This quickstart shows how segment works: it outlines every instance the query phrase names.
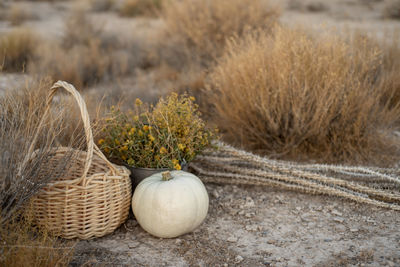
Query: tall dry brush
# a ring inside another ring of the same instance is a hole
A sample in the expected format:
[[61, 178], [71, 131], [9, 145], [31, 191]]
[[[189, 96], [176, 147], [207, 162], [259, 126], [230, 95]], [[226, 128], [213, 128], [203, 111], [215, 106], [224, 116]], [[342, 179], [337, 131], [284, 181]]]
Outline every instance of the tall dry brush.
[[[381, 44], [381, 48], [383, 53], [383, 71], [382, 76], [384, 77], [383, 82], [383, 87], [386, 93], [383, 97], [383, 102], [388, 104], [390, 108], [395, 108], [400, 102], [400, 45], [400, 31], [398, 31], [393, 33], [393, 36], [385, 38], [385, 43]], [[400, 123], [400, 117], [399, 120]]]
[[[24, 266], [28, 264], [32, 266], [67, 266], [72, 256], [72, 249], [71, 244], [60, 241], [45, 229], [36, 227], [31, 212], [30, 199], [43, 187], [50, 181], [63, 177], [68, 173], [70, 166], [76, 155], [73, 151], [67, 153], [56, 163], [48, 164], [54, 155], [55, 148], [67, 141], [69, 146], [82, 147], [82, 135], [75, 129], [64, 126], [70, 124], [70, 109], [60, 97], [57, 101], [59, 105], [51, 109], [49, 116], [44, 116], [48, 91], [51, 85], [49, 81], [43, 80], [36, 83], [28, 83], [26, 88], [16, 88], [6, 92], [0, 98], [0, 137], [2, 141], [0, 147], [0, 266]], [[66, 129], [70, 129], [76, 138], [64, 139]], [[39, 127], [41, 119], [44, 119], [43, 127]], [[33, 138], [38, 134], [38, 139]], [[32, 154], [31, 145], [34, 152]]]
[[[48, 81], [43, 80], [34, 85], [30, 83], [29, 87], [7, 91], [0, 99], [0, 137], [2, 141], [0, 144], [0, 187], [1, 193], [0, 195], [1, 221], [7, 220], [19, 209], [23, 207], [35, 193], [49, 181], [57, 178], [65, 174], [68, 170], [70, 162], [74, 156], [72, 152], [65, 155], [65, 160], [61, 160], [54, 168], [50, 169], [47, 165], [54, 152], [54, 148], [60, 144], [60, 136], [63, 136], [65, 127], [69, 126], [68, 117], [67, 108], [60, 102], [60, 108], [56, 109], [52, 109], [51, 115], [46, 117], [44, 126], [40, 129], [38, 127], [43, 116], [46, 103], [47, 92], [51, 85]], [[81, 137], [77, 134], [75, 140], [69, 140], [77, 146], [81, 143]], [[36, 152], [34, 156], [28, 153], [32, 144]], [[34, 137], [39, 130], [39, 137], [36, 143], [33, 143]]]
[[78, 10], [66, 18], [64, 35], [60, 42], [43, 42], [36, 48], [34, 57], [28, 67], [29, 72], [35, 74], [48, 76], [52, 77], [54, 81], [59, 80], [64, 80], [71, 83], [79, 89], [83, 89], [99, 82], [112, 80], [120, 75], [124, 75], [130, 71], [130, 65], [133, 61], [129, 55], [119, 50], [119, 41], [111, 36], [107, 36], [99, 25], [94, 23], [82, 10]]
[[7, 33], [0, 36], [0, 71], [24, 71], [27, 65], [32, 58], [37, 44], [38, 44], [38, 38], [34, 32], [26, 28], [17, 28]]
[[226, 39], [235, 35], [240, 37], [247, 31], [256, 28], [270, 29], [276, 22], [280, 14], [279, 8], [271, 4], [266, 0], [220, 0], [216, 1], [210, 0], [174, 0], [172, 1], [164, 1], [162, 7], [161, 16], [165, 22], [165, 34], [175, 48], [177, 53], [184, 53], [181, 57], [191, 60], [197, 59], [203, 65], [209, 65], [209, 63], [222, 53], [226, 43]]
[[330, 34], [312, 37], [304, 31], [278, 27], [272, 36], [263, 32], [252, 33], [243, 38], [234, 38], [228, 43], [226, 52], [212, 72], [208, 89], [209, 103], [213, 104], [215, 109], [215, 121], [227, 139], [248, 149], [277, 157], [347, 163], [357, 162], [383, 164], [398, 159], [398, 142], [393, 136], [394, 125], [400, 114], [398, 104], [388, 107], [388, 101], [383, 98], [387, 91], [384, 85], [382, 57], [381, 51], [364, 38], [350, 44], [335, 35]]
[[119, 9], [119, 14], [122, 16], [128, 17], [141, 16], [154, 16], [158, 14], [161, 8], [163, 0], [124, 0], [121, 5]]
[[68, 266], [73, 256], [75, 242], [71, 241], [63, 241], [53, 236], [45, 229], [36, 227], [31, 212], [30, 206], [25, 212], [19, 212], [12, 217], [12, 219], [2, 223], [0, 227], [0, 252], [0, 266], [15, 267], [33, 266], [38, 267]]
[[160, 34], [158, 48], [158, 57], [161, 66], [160, 70], [179, 74], [173, 76], [173, 90], [188, 93], [195, 96], [200, 106], [206, 106], [202, 91], [208, 69], [223, 52], [228, 39], [234, 36], [241, 38], [247, 32], [257, 28], [263, 29], [267, 32], [271, 30], [280, 16], [280, 8], [274, 5], [268, 0], [174, 0], [163, 2], [161, 13], [161, 17], [165, 23], [163, 30]]

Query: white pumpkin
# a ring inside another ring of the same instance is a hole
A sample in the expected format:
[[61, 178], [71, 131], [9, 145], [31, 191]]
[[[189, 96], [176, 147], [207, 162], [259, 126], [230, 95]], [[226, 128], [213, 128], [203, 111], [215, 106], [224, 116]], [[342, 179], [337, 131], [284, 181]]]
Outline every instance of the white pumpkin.
[[207, 192], [203, 184], [199, 178], [190, 173], [182, 171], [170, 171], [172, 172], [157, 173], [143, 180], [136, 188], [132, 200], [132, 206], [133, 212], [138, 222], [144, 230], [155, 236], [165, 238], [173, 238], [192, 231], [198, 227], [204, 220], [208, 212], [209, 200]]

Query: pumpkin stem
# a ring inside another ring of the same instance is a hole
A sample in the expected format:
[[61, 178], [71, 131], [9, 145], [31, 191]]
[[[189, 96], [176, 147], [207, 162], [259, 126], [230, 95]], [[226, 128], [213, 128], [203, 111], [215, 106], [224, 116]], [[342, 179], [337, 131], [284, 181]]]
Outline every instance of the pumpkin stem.
[[162, 180], [164, 181], [168, 181], [173, 178], [170, 172], [171, 171], [166, 171], [162, 173]]

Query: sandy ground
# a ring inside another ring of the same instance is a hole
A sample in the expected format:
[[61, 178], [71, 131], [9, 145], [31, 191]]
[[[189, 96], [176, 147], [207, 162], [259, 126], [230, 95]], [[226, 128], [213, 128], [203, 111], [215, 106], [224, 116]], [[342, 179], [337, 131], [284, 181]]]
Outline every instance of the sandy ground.
[[400, 266], [400, 214], [389, 210], [384, 210], [334, 198], [307, 195], [267, 188], [207, 184], [210, 200], [209, 213], [204, 223], [194, 232], [175, 239], [162, 239], [153, 237], [147, 233], [131, 218], [113, 234], [105, 237], [78, 243], [72, 266], [79, 266], [85, 263], [98, 266], [249, 266]]
[[[268, 188], [207, 184], [210, 200], [209, 214], [201, 227], [194, 232], [175, 239], [161, 239], [152, 237], [142, 229], [132, 217], [114, 233], [102, 238], [78, 242], [71, 266], [271, 266], [400, 266], [400, 213], [376, 208], [330, 197], [314, 196]], [[369, 34], [382, 37], [400, 30], [400, 20], [387, 19], [381, 14], [386, 1], [372, 0], [297, 1], [287, 0], [278, 2], [285, 9], [281, 18], [282, 23], [294, 26], [312, 27], [318, 30], [322, 27], [335, 27], [339, 30], [361, 30]], [[37, 15], [37, 19], [23, 23], [47, 38], [60, 38], [64, 28], [63, 22], [72, 6], [68, 3], [18, 2], [25, 5]], [[159, 20], [119, 18], [114, 12], [92, 13], [91, 16], [109, 32], [125, 33], [125, 38], [152, 38], [152, 33], [163, 23]], [[95, 93], [103, 93], [111, 88], [117, 90], [135, 90], [145, 100], [156, 97], [162, 88], [156, 88], [152, 72], [124, 79], [112, 84], [100, 84], [87, 92]], [[20, 85], [27, 79], [26, 75], [0, 74], [0, 90]], [[0, 19], [0, 33], [8, 32], [11, 28], [8, 22]], [[149, 95], [149, 88], [153, 88]]]

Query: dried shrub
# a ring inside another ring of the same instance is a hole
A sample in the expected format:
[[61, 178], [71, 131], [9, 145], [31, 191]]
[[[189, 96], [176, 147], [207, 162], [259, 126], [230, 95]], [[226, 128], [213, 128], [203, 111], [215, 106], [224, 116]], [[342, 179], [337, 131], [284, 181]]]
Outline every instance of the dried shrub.
[[380, 100], [385, 92], [381, 86], [380, 75], [382, 68], [380, 51], [365, 40], [350, 45], [335, 35], [324, 35], [314, 39], [303, 31], [277, 28], [273, 37], [260, 32], [247, 35], [244, 40], [236, 39], [229, 42], [226, 53], [220, 60], [210, 76], [209, 97], [215, 108], [215, 120], [227, 139], [254, 151], [275, 156], [298, 159], [312, 159], [337, 163], [367, 162], [372, 161], [383, 164], [398, 158], [396, 147], [391, 147], [395, 141], [391, 138], [394, 124], [399, 114], [398, 106], [389, 109], [386, 104], [382, 104]]
[[383, 12], [383, 16], [387, 18], [398, 19], [400, 19], [400, 0], [388, 0], [387, 2], [386, 0], [385, 6]]
[[104, 35], [100, 27], [96, 26], [87, 18], [83, 12], [78, 11], [66, 20], [66, 31], [61, 43], [42, 43], [35, 52], [35, 58], [28, 68], [30, 72], [37, 74], [49, 76], [56, 80], [64, 80], [74, 84], [77, 88], [82, 89], [101, 81], [111, 80], [117, 76], [122, 75], [128, 72], [132, 64], [136, 64], [136, 61], [128, 54], [118, 50], [119, 41], [111, 37]]
[[265, 0], [221, 0], [217, 1], [207, 0], [175, 0], [163, 2], [161, 16], [165, 22], [165, 26], [159, 36], [159, 44], [156, 48], [160, 65], [166, 65], [180, 75], [171, 80], [173, 91], [187, 92], [191, 95], [195, 96], [202, 110], [206, 110], [207, 106], [202, 90], [204, 86], [204, 80], [208, 69], [222, 53], [228, 39], [234, 36], [241, 38], [246, 32], [256, 28], [260, 28], [266, 31], [270, 31], [280, 15], [280, 9]]
[[38, 40], [35, 34], [31, 30], [24, 28], [18, 28], [8, 33], [0, 36], [0, 70], [7, 71], [23, 71], [28, 63], [32, 57], [34, 53]]
[[399, 77], [400, 69], [400, 38], [399, 31], [391, 37], [385, 38], [386, 42], [381, 45], [383, 53], [383, 63], [384, 71], [382, 75], [383, 77], [383, 84], [382, 86], [386, 93], [383, 97], [383, 102], [388, 104], [388, 108], [395, 108], [400, 102], [400, 75]]
[[306, 1], [294, 0], [290, 0], [288, 3], [288, 8], [294, 10], [304, 11], [315, 12], [323, 12], [329, 10], [329, 7], [326, 3], [318, 1], [311, 0]]
[[[31, 211], [30, 199], [44, 186], [51, 180], [60, 178], [70, 171], [69, 163], [74, 161], [76, 154], [72, 152], [64, 154], [57, 164], [52, 164], [53, 168], [49, 169], [49, 163], [54, 154], [54, 147], [60, 145], [83, 149], [83, 132], [72, 126], [74, 109], [70, 106], [70, 102], [57, 98], [58, 105], [52, 105], [51, 111], [48, 116], [44, 116], [47, 95], [52, 84], [48, 79], [33, 83], [28, 83], [25, 88], [15, 88], [4, 93], [0, 100], [0, 137], [3, 141], [0, 145], [0, 241], [1, 245], [0, 266], [60, 266], [67, 266], [72, 258], [75, 242], [63, 241], [54, 236], [45, 229], [36, 226]], [[30, 147], [33, 142], [36, 153], [34, 157], [29, 156]], [[42, 118], [46, 119], [43, 128], [38, 127]], [[39, 129], [39, 135], [36, 144], [34, 140], [34, 136]], [[26, 161], [27, 157], [31, 160]]]
[[119, 14], [122, 16], [128, 17], [141, 16], [154, 16], [160, 11], [162, 3], [162, 0], [124, 0], [120, 8], [119, 9]]
[[[65, 154], [65, 160], [60, 160], [59, 164], [54, 166], [54, 169], [47, 169], [49, 160], [53, 157], [54, 151], [54, 147], [60, 143], [60, 138], [64, 133], [65, 127], [70, 125], [70, 112], [71, 108], [60, 102], [57, 108], [53, 108], [51, 114], [45, 117], [46, 121], [42, 128], [38, 128], [45, 111], [47, 94], [51, 84], [49, 81], [41, 81], [36, 84], [30, 84], [25, 88], [9, 90], [0, 99], [0, 137], [3, 141], [0, 144], [0, 209], [3, 211], [0, 217], [0, 221], [8, 219], [17, 211], [28, 202], [31, 197], [50, 180], [56, 179], [67, 172], [69, 167], [68, 163], [74, 156], [72, 152]], [[76, 134], [77, 139], [70, 139], [70, 143], [64, 144], [66, 145], [74, 143], [78, 148], [81, 143], [82, 138]], [[30, 150], [32, 144], [36, 153], [34, 157]], [[37, 132], [39, 133], [38, 139], [34, 143], [34, 137]], [[71, 130], [70, 134], [76, 131], [76, 129]]]
[[77, 9], [72, 12], [65, 20], [64, 34], [62, 40], [62, 44], [64, 48], [68, 49], [74, 46], [79, 45], [83, 45], [87, 46], [94, 40], [98, 40], [100, 41], [104, 38], [101, 24], [94, 24], [86, 14], [83, 9]]
[[201, 65], [208, 65], [214, 58], [222, 53], [227, 38], [234, 36], [241, 36], [248, 30], [255, 28], [259, 28], [270, 29], [279, 16], [280, 10], [266, 1], [260, 0], [242, 1], [244, 0], [221, 0], [217, 1], [209, 0], [177, 0], [173, 1], [166, 1], [163, 5], [161, 15], [165, 22], [165, 33], [166, 37], [162, 37], [162, 41], [166, 38], [171, 39], [171, 46], [176, 49], [176, 53], [172, 53], [172, 60], [176, 60], [176, 58], [184, 58], [177, 63], [182, 67], [183, 63], [197, 59]]
[[[58, 2], [67, 2], [71, 0], [28, 0], [26, 1], [33, 2], [51, 2], [49, 3]], [[25, 1], [23, 0], [14, 0], [17, 1]]]
[[25, 7], [19, 4], [15, 4], [11, 6], [8, 12], [8, 16], [7, 18], [9, 22], [10, 22], [12, 26], [17, 26], [28, 20], [31, 20], [36, 19], [38, 18]]
[[62, 241], [51, 235], [44, 229], [37, 228], [34, 224], [32, 216], [30, 214], [30, 209], [26, 212], [14, 217], [0, 226], [0, 240], [2, 245], [0, 257], [0, 266], [6, 266], [10, 267], [25, 266], [29, 263], [29, 266], [46, 266], [50, 267], [57, 266], [69, 266], [69, 263], [72, 259], [74, 248], [74, 243], [70, 241]]
[[115, 7], [115, 0], [90, 0], [89, 5], [90, 3], [90, 9], [95, 12], [103, 12], [111, 10]]
[[7, 17], [7, 9], [3, 3], [1, 1], [0, 6], [0, 21], [2, 21], [6, 19]]
[[101, 48], [99, 42], [93, 41], [87, 46], [79, 45], [67, 50], [60, 47], [56, 44], [51, 44], [43, 45], [37, 52], [37, 56], [34, 62], [29, 66], [29, 70], [34, 73], [40, 74], [41, 73], [51, 77], [55, 80], [59, 79], [67, 81], [73, 84], [78, 88], [82, 89], [97, 82], [111, 79], [111, 75], [116, 72], [117, 65], [113, 66], [111, 60], [111, 56], [107, 55], [106, 51]]

